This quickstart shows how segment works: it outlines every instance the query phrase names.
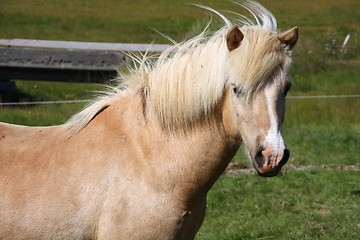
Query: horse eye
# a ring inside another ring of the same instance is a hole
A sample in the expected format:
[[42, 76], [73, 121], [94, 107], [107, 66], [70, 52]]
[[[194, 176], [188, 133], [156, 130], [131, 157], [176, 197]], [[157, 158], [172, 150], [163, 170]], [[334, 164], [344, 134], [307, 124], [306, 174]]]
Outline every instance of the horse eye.
[[231, 84], [232, 88], [233, 88], [233, 92], [234, 92], [236, 96], [238, 96], [242, 94], [242, 92], [241, 88], [236, 86], [235, 84]]
[[235, 84], [232, 84], [232, 87], [235, 94], [239, 93], [238, 92], [238, 89]]

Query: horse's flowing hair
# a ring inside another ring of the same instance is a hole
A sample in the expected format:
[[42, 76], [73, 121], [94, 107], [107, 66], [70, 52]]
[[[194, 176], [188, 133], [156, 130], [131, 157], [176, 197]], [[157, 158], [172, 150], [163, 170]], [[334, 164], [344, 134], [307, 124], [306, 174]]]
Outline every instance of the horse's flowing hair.
[[[119, 73], [118, 80], [122, 83], [117, 87], [113, 88], [102, 97], [69, 120], [65, 125], [78, 133], [100, 111], [110, 105], [115, 97], [131, 92], [142, 92], [147, 104], [151, 106], [157, 115], [162, 126], [166, 129], [172, 129], [182, 126], [190, 126], [198, 120], [208, 115], [221, 100], [225, 88], [229, 82], [241, 88], [241, 90], [249, 96], [263, 85], [263, 78], [272, 74], [279, 74], [281, 69], [289, 64], [289, 53], [283, 51], [280, 42], [277, 38], [277, 23], [275, 17], [266, 9], [259, 4], [251, 1], [245, 1], [239, 4], [251, 13], [251, 18], [235, 13], [236, 19], [231, 21], [222, 14], [217, 11], [205, 6], [198, 6], [216, 14], [223, 20], [224, 26], [215, 32], [211, 34], [207, 25], [203, 32], [189, 40], [182, 43], [175, 43], [154, 60], [152, 56], [144, 55], [140, 57], [132, 56], [132, 60], [137, 65], [130, 68], [130, 74]], [[235, 57], [229, 58], [230, 53], [226, 43], [226, 36], [228, 32], [234, 25], [238, 25], [245, 38], [241, 43], [241, 52]], [[236, 69], [241, 69], [241, 76], [236, 76], [233, 67], [236, 63]], [[279, 66], [277, 72], [273, 71]]]

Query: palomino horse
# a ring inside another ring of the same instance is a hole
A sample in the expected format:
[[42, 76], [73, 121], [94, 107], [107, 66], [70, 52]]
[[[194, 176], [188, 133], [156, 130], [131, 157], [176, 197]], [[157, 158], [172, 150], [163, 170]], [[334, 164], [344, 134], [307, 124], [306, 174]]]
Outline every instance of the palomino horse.
[[283, 33], [277, 32], [276, 20], [270, 12], [257, 3], [249, 1], [241, 4], [253, 14], [253, 20], [243, 17], [233, 23], [213, 9], [225, 22], [225, 26], [212, 34], [202, 33], [189, 41], [175, 45], [166, 51], [155, 61], [147, 57], [127, 75], [121, 74], [122, 84], [94, 102], [63, 125], [48, 127], [30, 127], [0, 124], [0, 239], [193, 239], [204, 218], [207, 193], [224, 170], [242, 143], [246, 148], [255, 168], [261, 176], [276, 176], [288, 159], [289, 154], [282, 137], [282, 125], [285, 113], [285, 97], [290, 85], [286, 72], [290, 63], [290, 51], [295, 45], [298, 36], [297, 27]]

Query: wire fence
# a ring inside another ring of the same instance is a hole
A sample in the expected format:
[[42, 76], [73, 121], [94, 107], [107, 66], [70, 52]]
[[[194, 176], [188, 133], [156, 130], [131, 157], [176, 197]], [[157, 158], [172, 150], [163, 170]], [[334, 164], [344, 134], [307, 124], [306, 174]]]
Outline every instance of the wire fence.
[[288, 99], [326, 99], [343, 98], [358, 98], [360, 97], [360, 93], [359, 95], [327, 95], [311, 96], [287, 96]]
[[68, 100], [50, 101], [41, 101], [23, 102], [8, 102], [0, 103], [0, 106], [11, 106], [28, 105], [41, 105], [58, 104], [76, 103], [84, 103], [94, 101], [92, 100], [87, 99], [83, 100]]
[[[41, 105], [58, 104], [79, 103], [88, 103], [94, 100], [86, 99], [85, 99], [83, 100], [69, 100], [49, 101], [41, 101], [21, 102], [5, 102], [1, 103], [0, 101], [0, 106], [12, 106], [31, 105]], [[328, 95], [308, 96], [287, 96], [288, 99], [326, 99], [355, 98], [360, 98], [360, 94], [356, 95]]]

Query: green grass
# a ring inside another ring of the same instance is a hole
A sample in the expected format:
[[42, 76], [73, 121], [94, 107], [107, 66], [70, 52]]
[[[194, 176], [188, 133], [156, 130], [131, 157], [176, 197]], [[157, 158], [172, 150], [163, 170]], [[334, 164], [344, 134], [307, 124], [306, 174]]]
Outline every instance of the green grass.
[[[16, 86], [20, 100], [25, 102], [38, 101], [75, 100], [84, 100], [93, 99], [98, 94], [94, 93], [104, 88], [97, 84], [69, 83], [50, 82], [30, 81], [16, 81]], [[16, 124], [35, 126], [38, 125], [50, 125], [61, 124], [65, 122], [73, 115], [84, 107], [87, 103], [68, 103], [64, 104], [42, 105], [14, 106], [0, 107], [0, 121]]]
[[[360, 234], [360, 182], [358, 149], [360, 145], [360, 98], [322, 99], [298, 99], [288, 98], [287, 103], [287, 112], [284, 127], [284, 137], [291, 152], [291, 156], [288, 165], [308, 166], [343, 165], [358, 166], [353, 170], [320, 169], [297, 171], [286, 168], [278, 177], [267, 179], [250, 174], [223, 175], [209, 193], [207, 217], [196, 239], [357, 239]], [[188, 5], [183, 1], [160, 0], [156, 1], [140, 0], [131, 1], [99, 0], [80, 1], [70, 0], [31, 1], [5, 0], [0, 9], [0, 38], [24, 38], [89, 41], [157, 43], [168, 43], [153, 28], [179, 41], [202, 29], [210, 18], [208, 13]], [[316, 1], [278, 0], [260, 0], [277, 17], [280, 30], [285, 30], [295, 25], [299, 26], [300, 38], [293, 52], [294, 66], [290, 69], [294, 83], [289, 96], [334, 95], [360, 95], [360, 0], [320, 0]], [[46, 125], [61, 124], [87, 104], [74, 104], [43, 105], [14, 107], [0, 107], [0, 121], [29, 125]], [[27, 101], [90, 99], [94, 96], [93, 91], [102, 90], [100, 85], [65, 83], [57, 83], [17, 80], [16, 84], [22, 100]], [[193, 2], [205, 4], [218, 9], [236, 10], [231, 1], [199, 0]], [[240, 166], [252, 168], [244, 153], [240, 150], [234, 160]], [[346, 53], [339, 51], [346, 34], [350, 34], [350, 39], [346, 47]]]
[[208, 211], [206, 219], [197, 239], [307, 239], [357, 239], [360, 229], [360, 219], [359, 172], [351, 171], [347, 172], [332, 170], [313, 170], [309, 171], [288, 171], [275, 178], [264, 178], [248, 175], [222, 176], [208, 196]]
[[355, 164], [359, 164], [358, 149], [360, 145], [360, 124], [345, 127], [333, 126], [302, 126], [297, 128], [293, 127], [287, 130], [286, 134], [284, 136], [291, 152], [291, 157], [288, 164], [301, 165], [310, 165], [333, 164], [347, 164], [351, 165]]

